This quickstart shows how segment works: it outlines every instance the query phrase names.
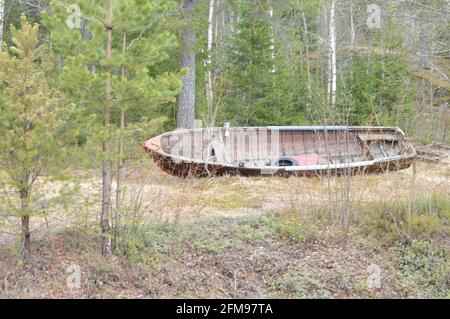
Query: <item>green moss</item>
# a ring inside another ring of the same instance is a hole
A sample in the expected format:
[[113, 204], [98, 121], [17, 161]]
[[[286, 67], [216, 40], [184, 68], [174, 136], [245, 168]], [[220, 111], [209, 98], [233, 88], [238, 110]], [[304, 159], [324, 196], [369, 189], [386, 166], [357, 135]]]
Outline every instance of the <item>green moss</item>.
[[409, 246], [402, 246], [397, 251], [397, 258], [396, 267], [398, 271], [397, 276], [403, 283], [418, 288], [420, 294], [426, 297], [439, 297], [443, 298], [447, 297], [450, 290], [450, 256], [448, 250], [439, 248], [425, 241], [413, 240]]
[[332, 298], [333, 296], [332, 292], [328, 289], [324, 283], [317, 279], [307, 275], [303, 275], [291, 269], [288, 270], [288, 271], [278, 278], [273, 281], [274, 294], [279, 297], [283, 297], [287, 296], [295, 298]]
[[205, 253], [211, 253], [215, 254], [220, 252], [222, 251], [229, 246], [230, 246], [230, 240], [222, 240], [206, 239], [202, 239], [200, 240], [195, 240], [193, 244], [194, 248], [200, 252]]
[[295, 213], [288, 214], [284, 214], [280, 216], [279, 231], [281, 235], [295, 241], [306, 242], [310, 242], [314, 241], [317, 237], [318, 230], [315, 225], [309, 222], [302, 218], [299, 214]]

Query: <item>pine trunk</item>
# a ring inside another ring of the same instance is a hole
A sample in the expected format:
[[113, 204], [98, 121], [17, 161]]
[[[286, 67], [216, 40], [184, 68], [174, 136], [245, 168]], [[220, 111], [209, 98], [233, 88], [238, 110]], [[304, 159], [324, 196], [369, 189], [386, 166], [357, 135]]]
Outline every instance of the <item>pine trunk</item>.
[[30, 227], [29, 225], [30, 221], [30, 217], [28, 213], [27, 214], [29, 195], [29, 190], [20, 190], [21, 207], [23, 215], [21, 217], [21, 231], [22, 245], [22, 249], [21, 256], [22, 254], [22, 259], [25, 263], [29, 259], [31, 252], [31, 240]]
[[[114, 222], [113, 227], [114, 231], [113, 246], [114, 250], [117, 244], [118, 232], [117, 224], [118, 223], [123, 193], [123, 188], [122, 184], [124, 163], [124, 142], [123, 135], [125, 128], [125, 110], [121, 109], [120, 112], [120, 135], [118, 145], [118, 164], [117, 169], [116, 192], [116, 207], [114, 217]], [[127, 35], [126, 31], [123, 31], [122, 36], [122, 54], [125, 58], [126, 48], [126, 43]], [[125, 81], [125, 65], [121, 64], [120, 71], [121, 81]]]
[[195, 6], [195, 0], [184, 0], [185, 22], [182, 33], [181, 54], [181, 67], [188, 69], [188, 74], [183, 77], [183, 85], [179, 97], [179, 107], [177, 117], [177, 127], [190, 129], [194, 127], [195, 117], [195, 80], [196, 60], [195, 56], [196, 36], [192, 21], [188, 19], [193, 17], [193, 13]]
[[22, 244], [21, 257], [23, 262], [26, 263], [31, 255], [31, 240], [30, 225], [29, 227], [30, 221], [30, 216], [28, 211], [30, 194], [31, 187], [30, 184], [30, 173], [26, 173], [23, 177], [23, 179], [21, 182], [21, 188], [19, 191], [20, 197], [21, 213], [21, 236]]
[[110, 221], [111, 209], [111, 165], [109, 157], [110, 155], [110, 149], [109, 132], [111, 112], [110, 110], [111, 98], [111, 89], [110, 68], [109, 64], [112, 56], [112, 14], [113, 0], [108, 0], [108, 15], [106, 23], [107, 41], [105, 51], [106, 64], [105, 69], [106, 76], [105, 85], [105, 102], [103, 110], [103, 122], [106, 134], [102, 147], [104, 158], [103, 162], [102, 179], [103, 188], [102, 189], [102, 202], [101, 219], [102, 241], [101, 243], [102, 255], [106, 256], [112, 253], [110, 230], [111, 231]]

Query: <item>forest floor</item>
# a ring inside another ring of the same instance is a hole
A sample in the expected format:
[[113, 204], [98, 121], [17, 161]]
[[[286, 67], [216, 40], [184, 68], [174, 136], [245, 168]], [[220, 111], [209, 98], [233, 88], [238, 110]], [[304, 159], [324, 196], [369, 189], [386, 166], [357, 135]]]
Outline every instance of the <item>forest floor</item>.
[[[35, 214], [32, 218], [32, 258], [28, 266], [21, 265], [18, 258], [19, 243], [15, 234], [19, 233], [18, 217], [5, 218], [0, 225], [0, 298], [32, 297], [87, 298], [241, 297], [246, 298], [340, 298], [386, 297], [450, 298], [450, 166], [417, 162], [415, 175], [412, 168], [382, 175], [352, 176], [346, 185], [346, 178], [309, 178], [229, 177], [194, 179], [181, 179], [166, 175], [150, 163], [130, 166], [121, 211], [121, 244], [115, 256], [105, 259], [99, 254], [98, 233], [100, 176], [94, 171], [77, 171], [65, 182], [42, 178], [36, 186], [42, 195], [37, 201]], [[66, 267], [72, 264], [80, 265], [81, 289], [68, 289]], [[342, 224], [342, 211], [349, 206], [350, 222], [346, 229]], [[371, 285], [369, 278], [379, 278], [380, 285]], [[351, 189], [347, 202], [345, 189]]]

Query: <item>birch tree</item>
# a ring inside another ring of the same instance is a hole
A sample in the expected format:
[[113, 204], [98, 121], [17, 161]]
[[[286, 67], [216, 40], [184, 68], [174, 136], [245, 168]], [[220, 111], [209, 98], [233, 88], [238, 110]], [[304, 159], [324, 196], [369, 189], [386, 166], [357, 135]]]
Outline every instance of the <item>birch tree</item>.
[[[274, 9], [273, 5], [272, 0], [268, 0], [269, 12], [270, 35], [270, 43], [271, 43], [270, 47], [272, 63], [274, 63], [275, 59], [275, 43], [274, 24]], [[275, 69], [272, 65], [272, 72], [275, 72]]]
[[4, 10], [5, 0], [0, 0], [0, 53], [2, 50], [3, 42], [3, 38], [4, 20]]
[[207, 69], [206, 80], [206, 98], [208, 106], [208, 109], [212, 109], [214, 101], [213, 91], [212, 74], [211, 68], [212, 58], [213, 33], [214, 10], [215, 8], [215, 0], [210, 0], [209, 3], [208, 25], [207, 46], [207, 58], [206, 65]]
[[352, 47], [355, 46], [355, 41], [356, 35], [354, 19], [353, 6], [353, 0], [350, 0], [350, 28], [351, 30], [350, 43]]
[[337, 0], [332, 0], [330, 9], [329, 26], [329, 66], [328, 70], [329, 74], [328, 85], [328, 94], [332, 113], [331, 116], [333, 119], [335, 116], [336, 96], [337, 79], [336, 60], [336, 23], [335, 18], [336, 4]]

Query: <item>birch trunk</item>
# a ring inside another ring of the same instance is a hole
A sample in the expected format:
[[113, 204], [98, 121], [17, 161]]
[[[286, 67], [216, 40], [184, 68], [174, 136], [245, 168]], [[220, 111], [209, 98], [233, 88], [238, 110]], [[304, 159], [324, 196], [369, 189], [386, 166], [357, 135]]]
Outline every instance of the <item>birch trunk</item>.
[[335, 110], [336, 98], [336, 80], [337, 76], [336, 65], [336, 42], [335, 9], [337, 0], [332, 0], [330, 12], [329, 25], [329, 75], [328, 94], [330, 101], [331, 110], [332, 114], [331, 114], [334, 119], [336, 114], [334, 114]]
[[183, 85], [179, 97], [179, 106], [177, 116], [177, 127], [189, 129], [194, 128], [195, 116], [195, 83], [196, 59], [195, 54], [196, 36], [192, 21], [188, 21], [193, 17], [195, 6], [195, 0], [184, 0], [183, 6], [185, 13], [185, 22], [182, 34], [181, 55], [181, 68], [187, 68], [188, 74], [183, 77]]
[[5, 0], [0, 0], [0, 52], [2, 52], [3, 42], [3, 37], [4, 19], [4, 10]]
[[[212, 59], [212, 55], [213, 33], [213, 22], [214, 16], [215, 0], [210, 0], [209, 5], [208, 29], [207, 44], [207, 58], [206, 65], [207, 69], [206, 80], [206, 98], [208, 106], [209, 113], [212, 114], [214, 100], [212, 84], [212, 73], [211, 69]], [[214, 119], [210, 118], [209, 121], [213, 123]]]
[[111, 243], [111, 227], [110, 223], [111, 215], [111, 165], [109, 157], [110, 153], [110, 145], [109, 136], [111, 112], [110, 107], [112, 98], [111, 93], [111, 71], [110, 62], [112, 55], [112, 30], [113, 8], [113, 0], [109, 0], [107, 7], [107, 17], [106, 24], [107, 40], [105, 50], [106, 65], [105, 68], [106, 77], [105, 84], [105, 103], [103, 109], [103, 123], [106, 134], [102, 145], [104, 160], [103, 158], [102, 181], [102, 202], [101, 219], [102, 241], [101, 243], [102, 255], [106, 256], [111, 254], [112, 250]]
[[302, 15], [304, 30], [305, 47], [306, 59], [307, 77], [308, 85], [308, 89], [310, 101], [308, 103], [309, 106], [312, 96], [312, 84], [310, 67], [309, 54], [309, 37], [308, 26], [305, 14], [303, 11]]
[[273, 17], [274, 13], [273, 4], [272, 0], [270, 0], [268, 1], [269, 7], [269, 12], [270, 22], [269, 20], [270, 26], [270, 41], [271, 43], [270, 48], [271, 54], [272, 68], [272, 72], [275, 72], [274, 62], [275, 60], [275, 45], [274, 36]]
[[355, 41], [356, 35], [354, 22], [353, 7], [353, 0], [350, 0], [350, 15], [351, 33], [351, 38], [350, 43], [351, 41], [351, 46], [354, 47], [355, 45]]

